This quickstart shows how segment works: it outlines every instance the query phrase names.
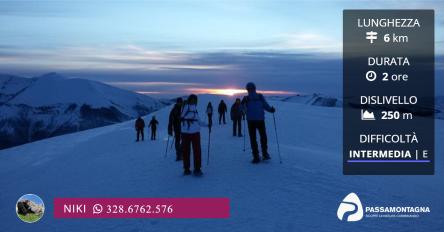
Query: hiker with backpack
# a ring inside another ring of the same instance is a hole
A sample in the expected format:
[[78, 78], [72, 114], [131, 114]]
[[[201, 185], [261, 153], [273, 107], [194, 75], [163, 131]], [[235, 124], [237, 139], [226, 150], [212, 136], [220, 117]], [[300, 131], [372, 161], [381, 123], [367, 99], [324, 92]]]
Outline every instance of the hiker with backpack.
[[174, 132], [174, 136], [176, 155], [176, 161], [178, 161], [182, 160], [182, 156], [181, 137], [181, 115], [183, 103], [183, 99], [181, 97], [177, 98], [177, 99], [175, 104], [170, 112], [169, 117], [168, 130], [168, 134], [169, 136], [173, 136], [173, 132]]
[[241, 104], [241, 100], [238, 98], [237, 98], [231, 108], [230, 112], [230, 116], [233, 123], [233, 136], [243, 137], [242, 136], [241, 129], [242, 125], [241, 120], [242, 122], [243, 114], [243, 110]]
[[276, 112], [275, 108], [270, 106], [265, 99], [263, 95], [256, 92], [256, 87], [254, 83], [251, 82], [246, 85], [246, 89], [249, 94], [242, 99], [242, 105], [247, 117], [248, 130], [250, 139], [250, 143], [252, 151], [253, 157], [252, 163], [258, 163], [260, 162], [258, 146], [256, 138], [256, 131], [259, 131], [260, 140], [262, 152], [262, 160], [269, 160], [270, 156], [268, 152], [267, 139], [265, 124], [265, 115], [264, 111], [272, 113]]
[[187, 104], [183, 106], [181, 117], [182, 148], [183, 150], [183, 159], [184, 175], [191, 175], [190, 164], [190, 150], [192, 145], [193, 151], [193, 155], [194, 167], [193, 174], [197, 176], [202, 175], [201, 166], [201, 147], [200, 126], [205, 123], [201, 123], [197, 109], [197, 101], [198, 99], [196, 95], [192, 94], [188, 97]]
[[225, 114], [227, 111], [227, 106], [223, 100], [221, 100], [218, 107], [219, 119], [219, 126], [223, 121], [223, 124], [226, 124]]
[[208, 124], [211, 129], [212, 123], [213, 107], [211, 102], [209, 102], [207, 106], [206, 111], [208, 119]]
[[140, 135], [143, 142], [144, 138], [144, 131], [145, 123], [141, 116], [140, 116], [136, 119], [135, 124], [135, 129], [137, 133], [137, 138], [136, 142], [138, 142], [139, 140]]
[[151, 140], [156, 140], [156, 136], [157, 126], [159, 123], [156, 119], [155, 116], [152, 116], [152, 118], [148, 126], [148, 128], [151, 128]]

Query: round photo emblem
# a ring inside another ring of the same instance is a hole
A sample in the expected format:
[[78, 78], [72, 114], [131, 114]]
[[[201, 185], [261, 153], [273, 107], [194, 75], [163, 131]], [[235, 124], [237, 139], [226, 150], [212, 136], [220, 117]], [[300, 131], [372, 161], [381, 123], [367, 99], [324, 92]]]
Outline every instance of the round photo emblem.
[[18, 218], [24, 222], [29, 223], [33, 223], [38, 221], [43, 217], [45, 209], [44, 203], [42, 199], [38, 196], [34, 194], [26, 194], [19, 198], [16, 204], [16, 211]]

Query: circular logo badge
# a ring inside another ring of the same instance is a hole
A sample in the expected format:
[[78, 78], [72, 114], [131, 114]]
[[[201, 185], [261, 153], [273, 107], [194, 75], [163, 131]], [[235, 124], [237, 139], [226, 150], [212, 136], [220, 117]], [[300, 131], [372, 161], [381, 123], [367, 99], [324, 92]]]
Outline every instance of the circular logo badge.
[[22, 196], [18, 199], [18, 200], [16, 204], [16, 211], [18, 218], [27, 223], [33, 223], [38, 221], [43, 217], [45, 209], [44, 203], [42, 199], [38, 196], [34, 194], [27, 194]]

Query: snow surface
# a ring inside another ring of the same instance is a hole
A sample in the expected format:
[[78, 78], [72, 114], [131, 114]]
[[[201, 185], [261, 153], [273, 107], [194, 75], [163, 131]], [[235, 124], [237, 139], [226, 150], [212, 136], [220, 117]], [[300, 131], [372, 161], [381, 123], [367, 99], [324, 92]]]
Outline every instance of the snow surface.
[[26, 89], [26, 87], [30, 85], [36, 79], [30, 78], [17, 78], [16, 76], [10, 75], [0, 74], [0, 104], [6, 102], [12, 98], [18, 93], [22, 90]]
[[28, 78], [17, 78], [16, 76], [10, 75], [0, 75], [0, 91], [5, 94], [12, 94], [17, 92], [34, 81], [36, 79]]
[[280, 101], [297, 103], [311, 105], [330, 107], [341, 107], [342, 105], [342, 101], [336, 97], [328, 96], [322, 94], [314, 93], [312, 94], [301, 94], [289, 96], [274, 96], [270, 97], [270, 99]]
[[[182, 176], [182, 163], [174, 161], [173, 150], [164, 158], [167, 116], [170, 106], [154, 113], [160, 122], [158, 136], [162, 140], [135, 143], [135, 132], [131, 121], [43, 140], [0, 151], [0, 185], [2, 189], [0, 196], [0, 231], [193, 231], [345, 231], [441, 231], [444, 227], [443, 146], [444, 128], [442, 120], [436, 120], [436, 136], [437, 146], [435, 176], [342, 176], [342, 110], [336, 107], [319, 107], [288, 102], [270, 101], [277, 109], [276, 117], [283, 163], [279, 164], [271, 114], [267, 114], [267, 127], [271, 157], [271, 162], [252, 165], [250, 152], [242, 152], [243, 139], [231, 137], [231, 125], [220, 126], [216, 123], [213, 128], [210, 164], [206, 165], [206, 153], [203, 156], [203, 177]], [[53, 202], [54, 197], [229, 197], [231, 201], [231, 217], [226, 219], [53, 219]], [[361, 221], [352, 223], [342, 222], [337, 219], [336, 212], [341, 200], [351, 192], [357, 193], [364, 205], [401, 206], [415, 205], [430, 206], [432, 213], [416, 219], [375, 219], [365, 218]], [[45, 216], [37, 224], [27, 224], [20, 221], [15, 214], [15, 203], [21, 195], [34, 192], [46, 202]], [[202, 115], [209, 98], [216, 106], [221, 98], [216, 96], [200, 96], [199, 108]], [[202, 133], [202, 150], [206, 151], [208, 134]], [[232, 99], [226, 99], [231, 105]]]

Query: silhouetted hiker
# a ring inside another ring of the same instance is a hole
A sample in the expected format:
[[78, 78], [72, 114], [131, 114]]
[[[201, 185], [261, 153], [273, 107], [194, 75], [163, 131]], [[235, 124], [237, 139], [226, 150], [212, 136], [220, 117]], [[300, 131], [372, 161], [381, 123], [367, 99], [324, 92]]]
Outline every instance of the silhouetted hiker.
[[221, 100], [219, 105], [218, 107], [219, 119], [219, 123], [220, 125], [223, 120], [223, 124], [226, 124], [225, 114], [227, 111], [227, 107], [224, 101], [222, 100]]
[[252, 163], [256, 163], [260, 162], [259, 156], [258, 145], [256, 139], [256, 130], [259, 131], [262, 153], [263, 160], [267, 160], [270, 159], [270, 155], [268, 154], [267, 139], [265, 124], [265, 117], [264, 110], [273, 113], [275, 112], [275, 108], [270, 106], [265, 99], [263, 95], [256, 92], [256, 88], [255, 84], [250, 82], [245, 86], [248, 92], [248, 96], [245, 96], [242, 101], [243, 108], [246, 113], [248, 124], [248, 128], [250, 140], [250, 144], [252, 149], [253, 157]]
[[156, 119], [155, 116], [152, 116], [152, 118], [148, 126], [150, 129], [151, 127], [151, 140], [156, 140], [156, 136], [157, 126], [159, 123]]
[[241, 101], [238, 97], [235, 102], [232, 106], [230, 112], [231, 119], [233, 123], [233, 136], [235, 136], [242, 137], [241, 128], [241, 123], [243, 115], [243, 110], [241, 105]]
[[169, 115], [168, 131], [168, 135], [173, 137], [173, 131], [174, 133], [175, 146], [176, 154], [176, 161], [178, 161], [182, 160], [182, 156], [181, 137], [181, 114], [183, 102], [183, 100], [180, 96], [179, 98], [177, 98], [176, 102]]
[[183, 155], [184, 175], [191, 175], [190, 166], [190, 149], [192, 145], [194, 156], [193, 158], [194, 162], [194, 169], [193, 174], [198, 176], [202, 175], [201, 166], [201, 149], [200, 126], [201, 123], [197, 109], [197, 95], [192, 94], [188, 97], [187, 104], [183, 106], [181, 117], [181, 125], [182, 139]]
[[141, 135], [142, 142], [144, 139], [144, 131], [145, 123], [143, 119], [139, 116], [136, 120], [135, 124], [135, 128], [137, 133], [137, 138], [136, 142], [140, 141], [139, 140], [139, 136]]
[[213, 107], [211, 102], [209, 102], [207, 106], [206, 112], [208, 117], [208, 125], [211, 131], [212, 123]]

